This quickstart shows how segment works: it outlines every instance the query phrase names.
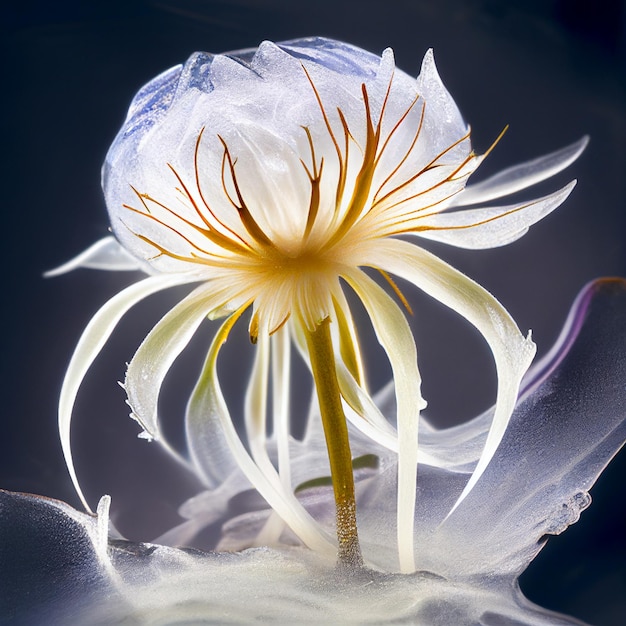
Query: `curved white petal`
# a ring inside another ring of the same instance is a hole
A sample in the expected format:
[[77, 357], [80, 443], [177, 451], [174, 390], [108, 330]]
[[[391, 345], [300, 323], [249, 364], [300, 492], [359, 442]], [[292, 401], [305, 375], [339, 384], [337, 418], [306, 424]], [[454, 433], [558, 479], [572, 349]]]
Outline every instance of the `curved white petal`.
[[289, 411], [290, 403], [291, 353], [291, 345], [288, 327], [283, 325], [272, 337], [272, 404], [274, 436], [276, 440], [279, 472], [281, 481], [286, 488], [291, 488], [289, 447], [290, 421], [290, 415]]
[[73, 353], [64, 378], [60, 395], [58, 415], [59, 430], [63, 454], [74, 486], [87, 511], [92, 512], [84, 496], [80, 487], [73, 461], [70, 438], [70, 432], [72, 413], [78, 391], [87, 372], [94, 360], [101, 350], [121, 318], [132, 306], [152, 294], [167, 288], [197, 280], [181, 275], [162, 275], [147, 278], [128, 287], [113, 297], [98, 310], [85, 329]]
[[[426, 117], [424, 122], [425, 126], [423, 130], [424, 136], [428, 138], [428, 146], [435, 154], [456, 143], [467, 131], [467, 127], [453, 98], [443, 84], [436, 68], [433, 50], [429, 48], [423, 59], [420, 73], [417, 79], [417, 91], [426, 103]], [[453, 149], [447, 152], [445, 161], [454, 163], [455, 159], [464, 160], [469, 150], [464, 142]]]
[[142, 342], [128, 365], [124, 385], [133, 416], [144, 429], [146, 438], [160, 440], [160, 432], [158, 416], [158, 399], [163, 381], [174, 361], [187, 345], [203, 320], [207, 318], [209, 313], [224, 302], [224, 289], [219, 290], [210, 282], [198, 287], [165, 315], [154, 327]]
[[417, 353], [412, 332], [403, 313], [387, 293], [362, 271], [355, 270], [345, 274], [344, 277], [360, 298], [367, 311], [379, 341], [387, 353], [394, 377], [397, 401], [398, 459], [397, 525], [399, 559], [401, 571], [407, 573], [415, 571], [414, 543], [414, 528], [417, 466], [418, 460], [418, 429], [420, 412], [426, 405], [421, 395], [421, 380], [417, 364]]
[[453, 201], [451, 206], [463, 206], [471, 204], [484, 203], [520, 191], [551, 177], [563, 170], [575, 161], [584, 150], [589, 140], [589, 136], [585, 136], [576, 142], [556, 151], [543, 156], [508, 168], [478, 183], [468, 185], [464, 191]]
[[266, 475], [273, 475], [275, 472], [267, 450], [267, 412], [268, 408], [267, 395], [269, 379], [270, 339], [268, 333], [261, 333], [258, 338], [254, 362], [250, 376], [244, 404], [244, 420], [249, 447], [253, 460]]
[[526, 233], [530, 226], [542, 219], [563, 203], [574, 188], [577, 181], [573, 181], [562, 189], [545, 197], [513, 205], [460, 210], [432, 215], [418, 221], [419, 231], [412, 234], [425, 238], [468, 249], [481, 249], [502, 246], [518, 239]]
[[44, 277], [54, 277], [74, 270], [81, 267], [85, 268], [116, 271], [146, 271], [146, 266], [133, 256], [112, 236], [108, 236], [101, 239], [72, 259], [55, 268], [44, 273]]
[[[288, 326], [284, 325], [271, 338], [272, 419], [273, 431], [273, 438], [276, 443], [277, 458], [280, 483], [285, 491], [292, 491], [291, 472], [291, 464], [289, 447], [290, 439], [290, 409], [291, 347]], [[256, 539], [255, 545], [272, 545], [278, 540], [284, 529], [285, 524], [281, 517], [272, 512]]]
[[461, 503], [480, 478], [499, 444], [505, 431], [516, 401], [521, 379], [533, 359], [536, 348], [530, 337], [524, 339], [513, 319], [497, 300], [482, 287], [432, 254], [416, 246], [404, 241], [388, 239], [374, 243], [370, 251], [372, 264], [409, 281], [471, 322], [485, 338], [493, 353], [498, 379], [498, 387], [494, 417], [484, 448], [473, 473], [450, 513]]
[[397, 431], [387, 420], [376, 406], [370, 396], [359, 386], [342, 361], [336, 358], [336, 366], [338, 381], [342, 396], [348, 406], [343, 408], [347, 419], [358, 429], [369, 438], [386, 448], [394, 452], [398, 452], [398, 442]]
[[189, 450], [196, 464], [205, 474], [210, 482], [213, 471], [212, 460], [206, 456], [211, 449], [211, 438], [219, 426], [228, 447], [239, 468], [258, 492], [307, 546], [330, 556], [336, 554], [336, 547], [319, 525], [306, 511], [291, 491], [282, 489], [278, 475], [275, 471], [268, 474], [255, 463], [239, 438], [221, 390], [217, 373], [217, 361], [221, 347], [226, 340], [232, 326], [237, 319], [236, 313], [224, 322], [214, 338], [210, 348], [202, 371], [190, 401], [190, 406], [194, 407], [187, 425]]

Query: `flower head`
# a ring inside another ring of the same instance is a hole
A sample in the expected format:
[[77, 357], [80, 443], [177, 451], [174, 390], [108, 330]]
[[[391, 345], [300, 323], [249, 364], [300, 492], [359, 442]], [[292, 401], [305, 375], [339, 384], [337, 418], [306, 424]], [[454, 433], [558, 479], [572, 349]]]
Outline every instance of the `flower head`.
[[[415, 344], [403, 310], [409, 306], [391, 275], [407, 280], [466, 318], [483, 334], [493, 353], [498, 377], [498, 391], [491, 426], [472, 474], [457, 498], [453, 510], [475, 486], [501, 441], [516, 400], [520, 382], [536, 350], [496, 299], [471, 280], [416, 244], [420, 237], [468, 248], [490, 248], [514, 241], [565, 200], [575, 183], [542, 198], [512, 204], [481, 206], [552, 176], [578, 158], [586, 140], [531, 162], [516, 166], [471, 187], [465, 183], [483, 159], [472, 151], [469, 130], [438, 75], [430, 50], [417, 80], [396, 69], [390, 48], [380, 57], [344, 43], [318, 38], [275, 44], [265, 41], [258, 49], [223, 55], [198, 54], [148, 83], [135, 97], [124, 125], [109, 152], [103, 171], [103, 185], [114, 235], [76, 263], [112, 268], [137, 265], [152, 275], [115, 296], [96, 315], [80, 341], [69, 368], [61, 398], [60, 422], [65, 454], [78, 489], [68, 438], [73, 401], [85, 372], [126, 310], [150, 293], [182, 283], [201, 283], [151, 330], [130, 363], [124, 385], [133, 414], [149, 438], [163, 441], [157, 413], [158, 393], [167, 371], [205, 318], [226, 318], [217, 332], [187, 409], [186, 424], [190, 454], [208, 487], [220, 485], [235, 471], [241, 471], [297, 536], [313, 549], [334, 550], [332, 540], [294, 495], [289, 452], [289, 403], [291, 343], [310, 367], [317, 391], [335, 490], [339, 544], [356, 535], [351, 453], [344, 415], [364, 435], [397, 454], [397, 531], [401, 570], [415, 570], [413, 543], [419, 412], [424, 407]], [[258, 345], [245, 402], [247, 446], [238, 437], [220, 388], [216, 365], [219, 352], [231, 329], [249, 308], [249, 338]], [[356, 328], [345, 293], [348, 288], [361, 300], [395, 375], [396, 425], [386, 420], [368, 393]], [[270, 418], [276, 435], [276, 459], [270, 457], [265, 435]], [[419, 461], [435, 466], [446, 465], [444, 458], [424, 453]]]

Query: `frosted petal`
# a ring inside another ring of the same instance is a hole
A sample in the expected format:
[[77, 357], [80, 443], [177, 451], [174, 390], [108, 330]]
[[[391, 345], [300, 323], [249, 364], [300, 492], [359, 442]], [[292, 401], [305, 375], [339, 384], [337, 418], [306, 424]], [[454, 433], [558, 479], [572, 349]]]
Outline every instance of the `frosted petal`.
[[223, 294], [211, 284], [205, 284], [197, 288], [164, 316], [144, 339], [128, 366], [124, 384], [133, 418], [137, 420], [144, 430], [148, 438], [161, 439], [158, 415], [158, 398], [163, 381], [173, 362], [187, 345], [199, 326], [211, 310], [223, 303]]
[[387, 240], [376, 243], [377, 252], [372, 251], [372, 264], [408, 280], [467, 319], [483, 334], [493, 353], [498, 379], [498, 386], [496, 406], [490, 431], [482, 454], [471, 477], [453, 508], [457, 507], [475, 485], [486, 468], [502, 437], [516, 402], [520, 382], [535, 354], [535, 345], [529, 338], [524, 339], [512, 318], [494, 297], [477, 284], [433, 255], [409, 243], [398, 240]]
[[435, 214], [418, 221], [419, 227], [418, 236], [463, 248], [474, 249], [492, 248], [508, 244], [522, 237], [532, 225], [542, 219], [563, 203], [576, 185], [574, 181], [562, 189], [545, 197], [512, 205], [462, 210]]
[[575, 161], [583, 151], [590, 139], [586, 136], [576, 142], [549, 154], [505, 169], [481, 182], [468, 185], [463, 193], [453, 201], [452, 206], [484, 203], [520, 191], [551, 177], [563, 170]]
[[182, 275], [161, 275], [145, 279], [128, 287], [109, 300], [94, 316], [85, 329], [75, 349], [65, 374], [59, 400], [58, 419], [59, 431], [63, 453], [73, 483], [86, 509], [92, 512], [81, 490], [74, 465], [70, 439], [70, 431], [73, 408], [79, 389], [86, 374], [95, 359], [106, 343], [117, 324], [126, 312], [141, 300], [158, 291], [194, 280]]
[[397, 525], [399, 559], [401, 572], [409, 573], [415, 570], [413, 543], [415, 495], [415, 487], [418, 457], [418, 429], [420, 412], [426, 404], [421, 395], [421, 378], [418, 370], [415, 343], [409, 326], [402, 312], [389, 296], [370, 278], [363, 273], [354, 271], [345, 277], [365, 306], [377, 336], [389, 359], [395, 383], [397, 404], [398, 454]]
[[44, 277], [53, 277], [81, 268], [85, 268], [115, 271], [131, 271], [146, 270], [145, 264], [141, 264], [138, 259], [129, 254], [124, 247], [120, 245], [114, 237], [108, 236], [98, 241], [72, 259], [55, 268], [44, 273]]

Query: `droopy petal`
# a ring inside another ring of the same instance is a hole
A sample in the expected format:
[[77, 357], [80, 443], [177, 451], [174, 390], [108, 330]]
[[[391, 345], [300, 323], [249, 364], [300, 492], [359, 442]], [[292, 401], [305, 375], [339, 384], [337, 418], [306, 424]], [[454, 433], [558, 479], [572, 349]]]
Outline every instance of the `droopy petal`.
[[115, 271], [135, 271], [140, 270], [147, 271], [146, 266], [140, 263], [138, 259], [129, 254], [123, 246], [112, 235], [101, 239], [72, 259], [55, 268], [44, 273], [44, 277], [52, 277], [60, 275], [81, 267], [85, 268]]
[[241, 312], [234, 314], [226, 320], [214, 338], [197, 384], [190, 400], [192, 411], [188, 412], [187, 430], [190, 453], [198, 467], [210, 478], [212, 461], [207, 458], [207, 450], [212, 449], [210, 438], [220, 427], [227, 445], [238, 466], [254, 487], [308, 547], [329, 555], [336, 553], [336, 548], [321, 528], [304, 509], [290, 489], [284, 490], [277, 472], [270, 472], [268, 467], [261, 469], [255, 462], [245, 448], [238, 435], [222, 393], [217, 373], [217, 361], [221, 347], [226, 340], [232, 326]]
[[418, 222], [420, 224], [415, 234], [425, 238], [468, 249], [479, 249], [496, 247], [511, 243], [521, 237], [528, 231], [529, 227], [543, 218], [563, 203], [577, 183], [573, 181], [560, 190], [547, 196], [531, 201], [505, 206], [470, 209], [441, 213], [429, 216]]
[[508, 168], [478, 183], [468, 185], [462, 194], [452, 202], [452, 206], [474, 204], [487, 202], [520, 191], [551, 177], [563, 170], [575, 161], [581, 155], [590, 138], [586, 136], [576, 142], [556, 151], [543, 156]]
[[276, 440], [279, 471], [282, 483], [287, 487], [291, 486], [290, 458], [289, 451], [290, 416], [291, 347], [289, 332], [288, 326], [282, 326], [272, 337], [271, 347], [272, 351], [272, 400], [274, 435]]
[[485, 447], [472, 475], [455, 504], [451, 512], [456, 508], [472, 489], [489, 463], [503, 435], [516, 402], [521, 379], [533, 359], [536, 348], [530, 338], [525, 339], [509, 314], [495, 298], [476, 283], [435, 256], [420, 248], [404, 241], [388, 239], [374, 243], [370, 250], [372, 264], [407, 280], [464, 317], [477, 328], [485, 338], [493, 353], [498, 379], [498, 387], [494, 417]]
[[107, 341], [122, 316], [133, 306], [146, 297], [161, 290], [188, 282], [198, 280], [188, 275], [160, 275], [147, 278], [128, 287], [113, 297], [95, 314], [84, 331], [72, 356], [65, 375], [60, 395], [58, 417], [60, 438], [63, 452], [70, 475], [78, 494], [87, 510], [92, 512], [80, 488], [73, 461], [70, 439], [70, 429], [73, 408], [79, 388], [89, 368]]
[[398, 453], [397, 526], [399, 559], [401, 571], [407, 573], [415, 571], [413, 540], [415, 501], [415, 486], [418, 458], [418, 430], [420, 410], [426, 405], [421, 395], [421, 379], [417, 365], [417, 354], [414, 340], [409, 326], [402, 312], [381, 287], [361, 271], [353, 271], [344, 276], [361, 300], [367, 311], [379, 341], [387, 354], [392, 370], [395, 383], [397, 403]]
[[138, 421], [145, 431], [144, 436], [151, 439], [160, 439], [160, 430], [158, 420], [158, 398], [163, 381], [173, 362], [186, 346], [204, 319], [218, 306], [224, 303], [224, 293], [209, 282], [197, 288], [164, 316], [144, 339], [128, 366], [124, 385], [132, 412], [132, 417]]

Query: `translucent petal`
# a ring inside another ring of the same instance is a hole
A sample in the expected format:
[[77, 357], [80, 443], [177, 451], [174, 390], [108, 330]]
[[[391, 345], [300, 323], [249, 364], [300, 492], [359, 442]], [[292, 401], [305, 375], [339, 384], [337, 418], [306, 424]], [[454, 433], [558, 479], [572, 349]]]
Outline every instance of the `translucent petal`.
[[85, 268], [115, 271], [134, 271], [141, 270], [146, 271], [146, 266], [136, 258], [129, 254], [123, 246], [112, 236], [107, 236], [93, 244], [87, 249], [69, 261], [55, 268], [44, 273], [44, 277], [54, 277], [74, 270], [82, 267]]
[[291, 345], [288, 327], [283, 325], [272, 337], [272, 405], [274, 436], [277, 443], [278, 464], [281, 481], [286, 488], [291, 488], [289, 447], [290, 425], [290, 391], [291, 369]]
[[244, 419], [248, 444], [253, 460], [267, 476], [275, 476], [275, 470], [269, 457], [267, 447], [267, 424], [269, 371], [270, 351], [270, 338], [268, 334], [263, 333], [259, 335], [253, 364], [246, 393], [244, 408]]
[[564, 202], [576, 184], [574, 180], [562, 189], [545, 197], [512, 205], [461, 210], [436, 214], [417, 221], [418, 229], [414, 234], [418, 236], [463, 248], [472, 249], [492, 248], [508, 244], [520, 238], [528, 231], [529, 227], [549, 214]]
[[86, 327], [75, 349], [65, 374], [59, 400], [58, 420], [61, 443], [64, 456], [72, 481], [86, 509], [91, 512], [78, 481], [74, 465], [70, 440], [70, 431], [73, 408], [80, 386], [89, 368], [107, 341], [122, 316], [136, 303], [152, 294], [164, 289], [197, 280], [184, 275], [161, 275], [147, 278], [128, 287], [116, 295], [100, 308]]
[[575, 161], [583, 152], [590, 138], [586, 136], [568, 146], [546, 155], [508, 168], [478, 183], [468, 185], [463, 193], [454, 200], [451, 206], [484, 203], [520, 191], [551, 177], [563, 170]]
[[371, 249], [371, 260], [372, 264], [409, 281], [464, 317], [474, 325], [485, 338], [492, 350], [498, 377], [498, 387], [495, 412], [485, 447], [470, 479], [463, 490], [452, 510], [456, 508], [472, 489], [489, 463], [503, 435], [516, 402], [521, 380], [535, 354], [535, 344], [528, 338], [523, 337], [514, 321], [498, 301], [479, 285], [425, 250], [404, 241], [390, 239], [374, 243]]
[[339, 386], [343, 397], [347, 403], [349, 408], [346, 412], [347, 419], [358, 429], [374, 441], [394, 452], [398, 452], [398, 444], [397, 431], [385, 418], [369, 396], [357, 383], [344, 364], [339, 360], [336, 365]]
[[418, 457], [418, 429], [420, 412], [426, 405], [421, 395], [421, 379], [417, 365], [417, 356], [414, 339], [409, 326], [402, 312], [384, 290], [362, 272], [354, 271], [344, 276], [361, 300], [367, 311], [378, 338], [388, 356], [394, 377], [397, 401], [398, 457], [397, 524], [400, 570], [406, 573], [415, 571], [413, 544], [415, 505], [415, 487]]
[[196, 465], [206, 478], [207, 482], [211, 483], [216, 472], [215, 460], [211, 458], [212, 439], [219, 427], [225, 442], [236, 464], [253, 486], [307, 546], [324, 554], [336, 554], [336, 548], [327, 536], [305, 510], [290, 490], [283, 489], [276, 471], [266, 467], [262, 469], [255, 463], [241, 441], [236, 431], [221, 390], [217, 373], [217, 360], [221, 346], [226, 340], [231, 327], [235, 320], [231, 317], [222, 326], [213, 340], [202, 371], [189, 403], [187, 418], [187, 439], [190, 453]]
[[[417, 91], [425, 101], [426, 107], [423, 132], [424, 136], [424, 142], [435, 155], [446, 149], [466, 134], [468, 129], [454, 100], [441, 81], [435, 64], [433, 50], [429, 49], [424, 56], [420, 73], [417, 79]], [[462, 162], [469, 152], [468, 146], [462, 143], [446, 153], [445, 162]]]
[[224, 291], [217, 290], [213, 284], [202, 284], [172, 309], [159, 321], [142, 342], [128, 366], [124, 384], [133, 418], [137, 420], [149, 438], [159, 440], [161, 436], [158, 417], [158, 399], [163, 381], [173, 362], [188, 343], [202, 322], [212, 310], [224, 302]]

